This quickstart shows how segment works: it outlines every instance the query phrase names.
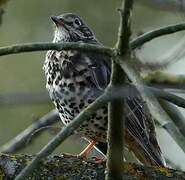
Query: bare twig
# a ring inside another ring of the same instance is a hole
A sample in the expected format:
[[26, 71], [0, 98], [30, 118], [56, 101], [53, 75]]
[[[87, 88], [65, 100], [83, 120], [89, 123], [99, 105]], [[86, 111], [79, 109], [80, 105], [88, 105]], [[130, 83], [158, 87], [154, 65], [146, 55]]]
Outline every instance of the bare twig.
[[[44, 116], [39, 120], [35, 122], [21, 133], [10, 141], [1, 147], [0, 146], [0, 151], [4, 153], [12, 153], [17, 151], [23, 148], [27, 145], [28, 139], [30, 139], [31, 135], [37, 130], [43, 127], [53, 124], [59, 120], [59, 116], [57, 111], [55, 110], [53, 110]], [[31, 142], [32, 141], [28, 142], [31, 143]]]
[[19, 45], [14, 45], [0, 48], [0, 56], [5, 55], [20, 53], [24, 52], [28, 52], [46, 50], [59, 50], [57, 51], [64, 50], [75, 49], [80, 49], [84, 51], [96, 52], [97, 53], [103, 54], [111, 57], [113, 52], [111, 48], [100, 46], [84, 43], [70, 43], [66, 42], [64, 43], [30, 43]]
[[173, 121], [175, 125], [176, 125], [178, 129], [185, 138], [185, 118], [179, 110], [172, 104], [168, 102], [164, 101], [160, 101], [160, 103], [164, 110], [166, 111]]
[[181, 23], [181, 24], [172, 25], [164, 27], [145, 33], [142, 35], [131, 41], [131, 45], [130, 43], [132, 49], [133, 49], [137, 48], [141, 46], [145, 43], [154, 39], [155, 38], [161, 37], [162, 36], [167, 35], [181, 31], [184, 31], [185, 29], [185, 23]]
[[184, 0], [172, 0], [174, 1], [170, 0], [139, 0], [142, 1], [147, 4], [153, 6], [151, 7], [155, 7], [161, 9], [161, 8], [165, 10], [168, 10], [173, 13], [175, 12], [172, 10], [176, 10], [182, 12], [184, 15], [184, 2], [185, 4]]

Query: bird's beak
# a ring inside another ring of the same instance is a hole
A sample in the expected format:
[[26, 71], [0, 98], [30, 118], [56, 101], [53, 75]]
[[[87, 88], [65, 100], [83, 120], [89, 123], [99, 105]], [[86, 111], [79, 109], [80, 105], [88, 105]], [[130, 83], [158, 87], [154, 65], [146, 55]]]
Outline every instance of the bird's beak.
[[59, 25], [64, 26], [64, 22], [63, 21], [60, 17], [56, 16], [51, 16], [51, 18], [55, 24], [57, 26], [61, 26]]

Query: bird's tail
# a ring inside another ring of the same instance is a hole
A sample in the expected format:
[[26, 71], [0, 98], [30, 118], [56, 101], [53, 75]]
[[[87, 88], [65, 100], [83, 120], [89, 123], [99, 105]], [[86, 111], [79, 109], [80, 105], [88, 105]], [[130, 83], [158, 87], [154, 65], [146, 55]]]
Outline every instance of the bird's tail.
[[127, 147], [132, 151], [141, 163], [151, 166], [152, 165], [164, 167], [165, 163], [161, 150], [157, 141], [155, 129], [152, 117], [151, 117], [150, 113], [147, 108], [146, 104], [142, 102], [142, 100], [138, 98], [131, 98], [126, 101], [127, 103], [127, 108], [126, 112], [128, 112], [127, 116], [126, 117], [126, 132], [125, 139]]

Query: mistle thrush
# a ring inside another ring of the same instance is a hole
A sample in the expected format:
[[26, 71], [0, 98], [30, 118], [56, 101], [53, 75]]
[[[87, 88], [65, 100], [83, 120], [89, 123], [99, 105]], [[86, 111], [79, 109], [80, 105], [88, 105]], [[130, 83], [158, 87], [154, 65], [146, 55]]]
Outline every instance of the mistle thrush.
[[[99, 96], [103, 93], [110, 80], [111, 68], [111, 62], [110, 58], [99, 54], [77, 50], [65, 50], [59, 51], [53, 50], [49, 50], [46, 55], [44, 69], [47, 81], [46, 86], [49, 92], [50, 96], [58, 111], [61, 119], [65, 125], [74, 119], [74, 117], [91, 103]], [[151, 165], [164, 166], [164, 163], [160, 148], [156, 139], [155, 129], [153, 123], [148, 119], [152, 117], [145, 110], [144, 104], [140, 98], [132, 97], [128, 97], [126, 100], [127, 107], [126, 122], [126, 128], [125, 139], [127, 148], [132, 151], [140, 162], [146, 165]], [[53, 42], [80, 42], [102, 46], [102, 44], [98, 42], [93, 33], [79, 16], [70, 13], [59, 16], [53, 16], [51, 17], [55, 25], [54, 37]], [[81, 156], [86, 155], [93, 146], [97, 143], [97, 146], [104, 151], [106, 146], [107, 127], [108, 115], [108, 109], [106, 105], [94, 114], [77, 129], [77, 133], [81, 136], [87, 138], [90, 142], [90, 144], [86, 150], [81, 153]]]

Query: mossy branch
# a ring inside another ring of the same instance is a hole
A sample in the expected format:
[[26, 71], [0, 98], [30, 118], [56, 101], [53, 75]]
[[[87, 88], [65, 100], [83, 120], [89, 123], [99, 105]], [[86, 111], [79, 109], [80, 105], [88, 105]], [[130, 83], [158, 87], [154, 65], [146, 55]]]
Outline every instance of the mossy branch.
[[[69, 179], [74, 180], [79, 180], [83, 178], [92, 180], [96, 179], [97, 180], [103, 180], [105, 177], [105, 170], [106, 166], [105, 163], [98, 164], [94, 164], [92, 160], [86, 160], [74, 158], [65, 158], [57, 156], [49, 157], [40, 163], [40, 167], [34, 170], [29, 176], [32, 179], [47, 179], [56, 179], [65, 180]], [[148, 167], [132, 163], [125, 163], [122, 169], [123, 176], [124, 180], [137, 180], [142, 179], [144, 180], [148, 179], [153, 180], [162, 180], [160, 179], [167, 180], [172, 179], [174, 180], [185, 179], [185, 172], [183, 171], [166, 168]], [[21, 155], [14, 155], [0, 154], [0, 179], [10, 179], [8, 180], [14, 179], [17, 175], [35, 156]]]

